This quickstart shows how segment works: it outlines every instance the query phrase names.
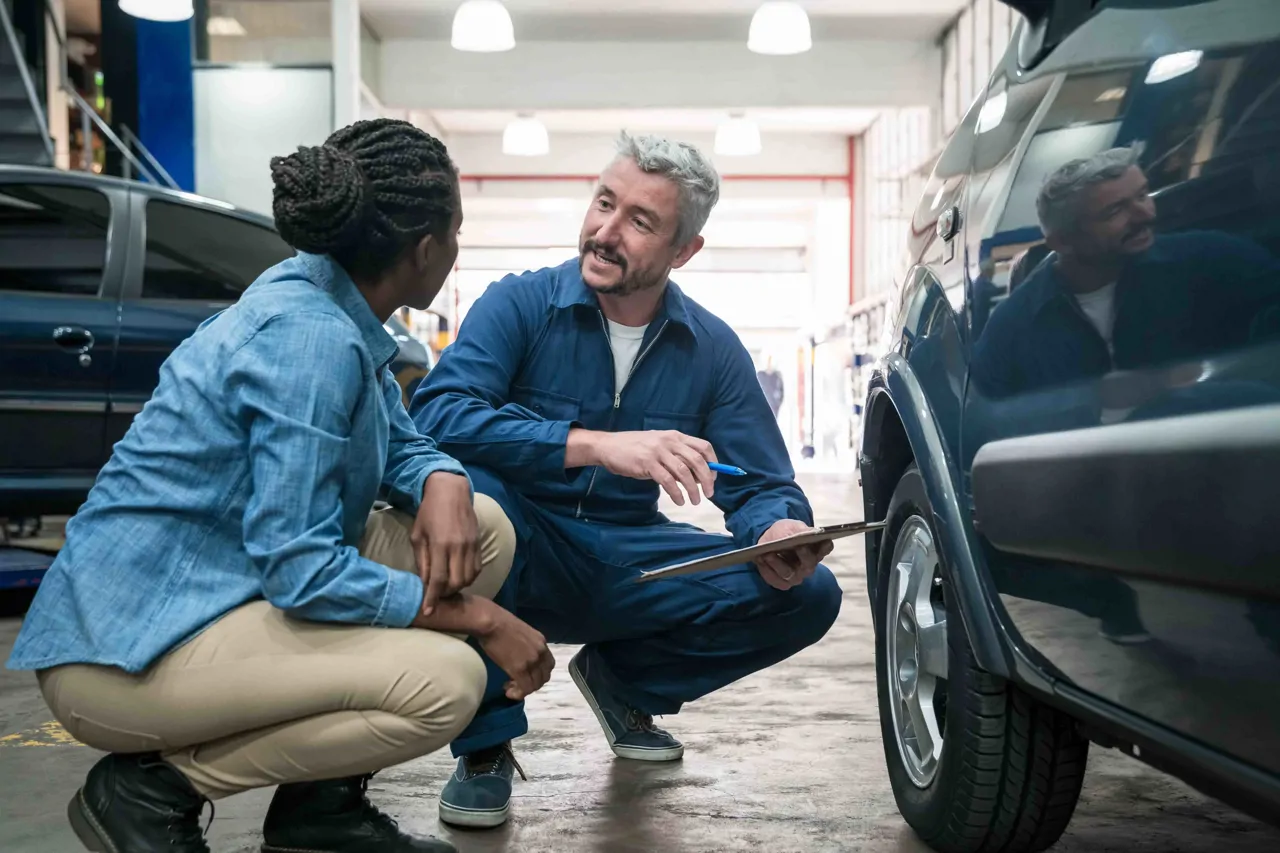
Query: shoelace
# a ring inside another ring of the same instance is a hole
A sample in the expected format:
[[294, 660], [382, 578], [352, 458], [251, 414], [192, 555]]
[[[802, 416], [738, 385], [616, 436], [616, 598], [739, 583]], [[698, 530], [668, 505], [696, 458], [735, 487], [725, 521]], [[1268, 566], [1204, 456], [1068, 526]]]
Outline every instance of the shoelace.
[[505, 743], [490, 754], [484, 754], [474, 759], [468, 757], [466, 761], [466, 768], [468, 776], [484, 775], [498, 772], [503, 761], [509, 760], [522, 779], [528, 781], [525, 773], [515, 756], [509, 743]]
[[368, 799], [367, 792], [372, 776], [363, 776], [360, 781], [361, 810], [363, 818], [374, 825], [379, 826], [392, 832], [398, 832], [398, 823], [395, 819], [384, 813], [379, 809]]
[[[213, 801], [202, 797], [199, 809], [195, 814], [187, 811], [173, 810], [169, 812], [170, 821], [168, 825], [171, 846], [186, 845], [196, 845], [198, 849], [209, 850], [205, 841], [216, 814], [216, 808]], [[209, 808], [210, 816], [207, 824], [201, 828], [200, 822], [206, 804]]]
[[660, 731], [654, 723], [651, 715], [633, 709], [629, 709], [626, 721], [628, 728], [634, 731], [638, 731], [650, 734]]

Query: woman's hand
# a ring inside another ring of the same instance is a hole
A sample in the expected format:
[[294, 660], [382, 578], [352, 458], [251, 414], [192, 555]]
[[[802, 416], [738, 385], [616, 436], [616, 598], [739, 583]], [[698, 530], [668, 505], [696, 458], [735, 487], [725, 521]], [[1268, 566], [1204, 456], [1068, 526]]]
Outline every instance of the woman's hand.
[[480, 574], [480, 552], [478, 523], [473, 505], [470, 484], [466, 477], [438, 471], [428, 476], [419, 510], [410, 536], [418, 571], [425, 588], [422, 611], [424, 616], [431, 616], [439, 599], [456, 594], [471, 585]]

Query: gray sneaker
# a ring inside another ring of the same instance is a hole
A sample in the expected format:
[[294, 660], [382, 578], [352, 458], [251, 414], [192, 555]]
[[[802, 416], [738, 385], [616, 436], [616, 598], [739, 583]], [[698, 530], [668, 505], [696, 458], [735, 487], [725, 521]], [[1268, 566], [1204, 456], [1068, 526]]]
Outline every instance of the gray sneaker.
[[568, 667], [571, 677], [595, 714], [614, 753], [623, 758], [645, 761], [670, 761], [680, 759], [684, 751], [683, 744], [667, 732], [655, 725], [651, 716], [629, 706], [609, 690], [594, 652], [585, 646], [571, 660]]

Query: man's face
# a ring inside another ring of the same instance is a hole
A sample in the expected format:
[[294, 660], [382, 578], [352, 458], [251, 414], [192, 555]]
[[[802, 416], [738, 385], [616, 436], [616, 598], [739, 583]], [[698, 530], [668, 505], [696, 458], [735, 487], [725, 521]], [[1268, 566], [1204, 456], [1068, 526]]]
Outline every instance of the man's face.
[[620, 157], [603, 172], [580, 235], [580, 267], [584, 282], [599, 294], [623, 296], [660, 286], [665, 283], [671, 269], [682, 266], [701, 246], [703, 240], [699, 237], [682, 247], [674, 244], [679, 220], [679, 198], [676, 184], [663, 176], [645, 173], [631, 158]]
[[1089, 188], [1082, 200], [1079, 220], [1073, 232], [1062, 236], [1063, 250], [1073, 253], [1083, 261], [1095, 263], [1118, 263], [1148, 250], [1154, 242], [1155, 205], [1150, 193], [1146, 175], [1136, 166], [1132, 166], [1116, 179], [1103, 182]]

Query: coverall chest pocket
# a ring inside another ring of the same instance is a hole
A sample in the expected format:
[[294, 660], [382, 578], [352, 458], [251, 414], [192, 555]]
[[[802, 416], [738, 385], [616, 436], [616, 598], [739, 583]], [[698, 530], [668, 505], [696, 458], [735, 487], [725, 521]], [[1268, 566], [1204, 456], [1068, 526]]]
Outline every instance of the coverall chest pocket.
[[[660, 431], [673, 430], [691, 436], [697, 436], [701, 429], [702, 419], [700, 414], [688, 414], [656, 411], [650, 410], [643, 415], [643, 427], [644, 431]], [[629, 497], [652, 499], [658, 497], [658, 488], [653, 482], [625, 479], [623, 489]]]
[[524, 386], [514, 386], [512, 390], [512, 402], [549, 421], [579, 421], [581, 406], [580, 400], [562, 394]]
[[651, 410], [645, 413], [643, 423], [646, 431], [674, 430], [690, 436], [698, 437], [701, 430], [703, 417], [697, 413], [690, 414], [663, 412]]

